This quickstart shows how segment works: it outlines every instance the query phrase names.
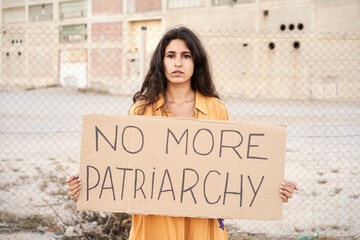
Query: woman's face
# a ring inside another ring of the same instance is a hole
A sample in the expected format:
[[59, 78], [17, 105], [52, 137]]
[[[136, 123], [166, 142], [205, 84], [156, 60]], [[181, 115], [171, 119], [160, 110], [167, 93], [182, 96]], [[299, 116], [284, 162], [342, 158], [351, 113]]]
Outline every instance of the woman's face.
[[193, 75], [194, 67], [193, 57], [184, 40], [180, 39], [173, 39], [168, 45], [165, 49], [165, 55], [163, 60], [165, 69], [165, 75], [167, 79], [167, 84], [191, 84], [191, 76]]

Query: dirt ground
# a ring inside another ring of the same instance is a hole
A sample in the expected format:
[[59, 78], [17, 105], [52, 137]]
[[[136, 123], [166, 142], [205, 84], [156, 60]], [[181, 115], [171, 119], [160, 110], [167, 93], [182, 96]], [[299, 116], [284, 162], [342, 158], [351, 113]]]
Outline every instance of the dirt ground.
[[[230, 227], [229, 237], [240, 232], [281, 236], [313, 236], [314, 233], [341, 238], [354, 238], [360, 236], [360, 103], [333, 103], [265, 102], [242, 101], [237, 99], [223, 98], [232, 120], [288, 125], [287, 158], [285, 176], [297, 182], [300, 188], [290, 203], [284, 205], [283, 221], [273, 222], [234, 220], [225, 220], [226, 225]], [[85, 113], [102, 113], [126, 115], [131, 103], [131, 96], [115, 96], [92, 93], [83, 93], [73, 89], [61, 88], [51, 88], [31, 91], [8, 93], [0, 93], [0, 179], [0, 212], [8, 217], [1, 220], [16, 219], [21, 216], [43, 215], [53, 217], [58, 224], [62, 226], [74, 222], [74, 205], [66, 194], [65, 178], [77, 171], [79, 158], [81, 127], [81, 116]], [[41, 233], [16, 232], [12, 234], [0, 232], [0, 239], [50, 239], [55, 236], [53, 232]]]
[[41, 233], [31, 232], [18, 232], [16, 233], [0, 233], [0, 240], [10, 240], [8, 239], [17, 240], [35, 240], [33, 239], [42, 240], [48, 240], [54, 238], [56, 235], [52, 232]]

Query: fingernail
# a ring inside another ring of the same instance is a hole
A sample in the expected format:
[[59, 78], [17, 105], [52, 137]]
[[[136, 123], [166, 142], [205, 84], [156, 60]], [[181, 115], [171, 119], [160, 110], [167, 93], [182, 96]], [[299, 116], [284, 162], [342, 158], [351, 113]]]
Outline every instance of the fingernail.
[[285, 185], [284, 181], [282, 184], [283, 185]]
[[282, 193], [285, 191], [281, 190], [279, 191]]
[[78, 178], [78, 181], [81, 181], [81, 178]]
[[79, 189], [83, 188], [82, 187], [81, 184], [78, 188]]

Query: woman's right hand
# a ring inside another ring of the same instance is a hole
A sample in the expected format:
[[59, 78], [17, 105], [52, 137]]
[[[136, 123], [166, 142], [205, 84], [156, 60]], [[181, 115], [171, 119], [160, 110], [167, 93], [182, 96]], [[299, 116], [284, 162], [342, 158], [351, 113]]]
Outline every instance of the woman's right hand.
[[69, 177], [66, 181], [68, 185], [69, 193], [69, 194], [75, 202], [76, 201], [77, 201], [80, 191], [81, 187], [81, 180], [78, 175], [78, 173]]

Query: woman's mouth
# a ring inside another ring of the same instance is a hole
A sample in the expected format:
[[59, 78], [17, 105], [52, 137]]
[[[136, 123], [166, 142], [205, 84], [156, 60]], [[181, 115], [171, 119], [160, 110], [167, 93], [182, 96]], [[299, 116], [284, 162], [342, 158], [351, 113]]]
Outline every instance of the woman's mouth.
[[181, 71], [177, 70], [175, 71], [174, 71], [170, 74], [177, 76], [179, 76], [185, 74]]

